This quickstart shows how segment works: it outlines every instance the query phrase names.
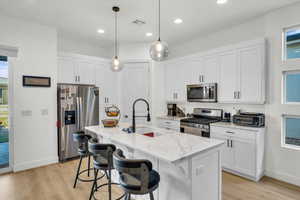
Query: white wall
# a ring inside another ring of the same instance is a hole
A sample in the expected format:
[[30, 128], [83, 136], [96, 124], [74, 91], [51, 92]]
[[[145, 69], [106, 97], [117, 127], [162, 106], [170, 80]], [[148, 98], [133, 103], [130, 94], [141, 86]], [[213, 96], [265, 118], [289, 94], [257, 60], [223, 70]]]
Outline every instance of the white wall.
[[119, 56], [121, 60], [137, 60], [135, 59], [142, 60], [149, 60], [150, 58], [149, 52], [150, 44], [144, 43], [136, 43], [134, 44], [120, 44], [119, 52]]
[[78, 39], [67, 37], [69, 38], [59, 35], [58, 38], [58, 51], [61, 52], [65, 52], [78, 54], [92, 56], [108, 58], [111, 58], [113, 54], [112, 51], [112, 47], [106, 48], [99, 46], [101, 45], [96, 44], [92, 44], [88, 42]]
[[265, 37], [268, 42], [268, 53], [267, 57], [268, 69], [267, 100], [267, 104], [262, 106], [258, 105], [212, 104], [201, 104], [193, 103], [180, 105], [185, 107], [187, 112], [191, 112], [193, 107], [204, 107], [221, 108], [227, 111], [232, 111], [236, 108], [249, 111], [264, 112], [265, 110], [267, 127], [265, 160], [266, 164], [266, 175], [300, 186], [300, 151], [283, 148], [281, 146], [281, 114], [291, 114], [300, 115], [300, 106], [289, 106], [281, 104], [281, 85], [282, 71], [288, 69], [300, 69], [300, 61], [288, 66], [281, 63], [282, 28], [293, 25], [300, 24], [300, 3], [298, 3], [272, 12], [248, 22], [207, 36], [203, 36], [188, 42], [170, 47], [171, 57], [179, 57], [227, 45], [236, 43], [247, 40], [251, 40], [260, 37]]
[[[21, 170], [50, 163], [57, 162], [57, 144], [56, 121], [56, 89], [57, 67], [57, 34], [55, 29], [30, 23], [25, 21], [18, 20], [0, 15], [1, 32], [0, 30], [0, 45], [15, 47], [18, 49], [18, 57], [13, 63], [13, 78], [14, 76], [13, 93], [14, 98], [12, 102], [14, 106], [13, 114], [14, 119], [13, 123], [14, 133], [14, 170]], [[31, 75], [52, 77], [51, 88], [24, 88], [22, 85], [22, 75]], [[32, 111], [32, 116], [22, 116], [22, 111]], [[41, 112], [42, 109], [48, 109], [48, 115], [42, 117]]]

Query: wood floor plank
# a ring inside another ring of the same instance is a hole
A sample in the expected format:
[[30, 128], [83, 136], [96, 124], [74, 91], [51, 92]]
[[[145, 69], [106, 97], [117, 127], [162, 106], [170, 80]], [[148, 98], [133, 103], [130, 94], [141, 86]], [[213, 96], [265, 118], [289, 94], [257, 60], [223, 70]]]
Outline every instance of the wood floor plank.
[[[77, 160], [56, 164], [20, 172], [0, 175], [0, 200], [80, 200], [84, 200], [88, 199], [91, 187], [91, 183], [78, 182], [77, 188], [73, 189], [74, 176], [75, 174], [78, 161]], [[250, 181], [240, 177], [223, 172], [223, 200], [300, 200], [300, 188], [271, 178], [265, 177], [258, 183]], [[97, 193], [96, 197], [100, 199], [107, 199], [108, 192], [104, 189]], [[117, 186], [113, 186], [113, 196], [116, 197], [120, 196], [122, 192]], [[86, 159], [83, 163], [83, 167], [86, 168]]]

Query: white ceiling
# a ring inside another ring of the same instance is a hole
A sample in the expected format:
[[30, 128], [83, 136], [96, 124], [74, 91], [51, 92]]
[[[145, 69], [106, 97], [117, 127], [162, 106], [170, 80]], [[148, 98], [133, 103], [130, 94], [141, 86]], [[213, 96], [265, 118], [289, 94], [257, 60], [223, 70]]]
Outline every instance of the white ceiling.
[[[112, 5], [119, 5], [121, 9], [119, 15], [119, 30], [120, 40], [127, 43], [132, 42], [149, 42], [156, 39], [157, 4], [157, 0], [55, 0], [0, 0], [0, 13], [33, 21], [43, 24], [57, 27], [60, 36], [78, 38], [104, 46], [112, 45], [114, 29], [113, 24], [114, 20], [113, 13], [111, 9]], [[202, 34], [214, 31], [243, 22], [256, 16], [261, 15], [271, 10], [299, 1], [300, 0], [228, 0], [228, 3], [224, 5], [217, 5], [215, 0], [161, 0], [162, 8], [162, 39], [170, 43], [175, 43], [179, 41], [189, 40]], [[146, 21], [146, 25], [140, 26], [130, 23], [136, 19], [140, 19]], [[182, 18], [184, 22], [179, 25], [174, 25], [173, 20], [178, 17]], [[154, 32], [154, 37], [145, 37], [145, 32]], [[105, 29], [105, 34], [101, 35], [96, 32], [100, 28]]]

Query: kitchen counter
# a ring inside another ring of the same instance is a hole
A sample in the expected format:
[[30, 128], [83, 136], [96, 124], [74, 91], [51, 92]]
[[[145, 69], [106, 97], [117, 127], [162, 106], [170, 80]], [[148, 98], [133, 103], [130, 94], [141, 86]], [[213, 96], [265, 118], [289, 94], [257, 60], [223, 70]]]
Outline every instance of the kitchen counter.
[[235, 124], [231, 122], [218, 122], [214, 123], [211, 123], [210, 126], [223, 127], [228, 128], [232, 128], [244, 130], [251, 130], [255, 131], [260, 130], [266, 128], [264, 127], [254, 127], [240, 126]]
[[[129, 124], [120, 124], [120, 126], [116, 128], [105, 128], [102, 126], [94, 126], [86, 127], [86, 131], [87, 130], [97, 134], [99, 136], [110, 139], [110, 140], [134, 149], [141, 151], [150, 155], [169, 162], [175, 162], [182, 159], [208, 150], [214, 148], [221, 146], [223, 143], [222, 141], [213, 139], [205, 138], [173, 131], [150, 126], [146, 126], [140, 127], [148, 132], [153, 132], [158, 135], [154, 137], [149, 137], [142, 134], [136, 133], [131, 133], [129, 134], [122, 131], [123, 128], [129, 127]], [[139, 128], [137, 125], [137, 132]]]
[[[86, 127], [87, 131], [97, 135], [99, 142], [115, 144], [119, 148], [123, 150], [125, 156], [130, 159], [146, 159], [151, 161], [154, 169], [159, 172], [161, 179], [159, 187], [154, 193], [155, 200], [221, 200], [221, 148], [224, 142], [220, 140], [199, 137], [178, 132], [145, 125], [141, 126], [137, 126], [137, 133], [133, 133], [129, 134], [122, 131], [122, 128], [127, 128], [130, 124], [121, 123], [119, 127], [113, 128], [105, 128], [102, 126], [94, 126]], [[145, 200], [150, 198], [147, 195], [132, 197], [137, 200]], [[118, 182], [118, 173], [114, 170], [112, 176], [113, 181]], [[145, 136], [143, 133], [150, 133], [154, 133], [154, 137]]]
[[158, 116], [157, 119], [170, 120], [177, 121], [181, 121], [179, 120], [183, 119], [187, 117], [178, 117], [174, 116], [176, 117], [168, 116]]

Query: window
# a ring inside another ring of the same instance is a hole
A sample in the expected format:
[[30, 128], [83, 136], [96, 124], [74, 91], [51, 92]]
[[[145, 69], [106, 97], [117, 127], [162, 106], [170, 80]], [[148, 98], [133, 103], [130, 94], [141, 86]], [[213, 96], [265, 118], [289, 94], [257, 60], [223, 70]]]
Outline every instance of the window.
[[289, 71], [283, 73], [283, 79], [284, 83], [283, 92], [283, 103], [290, 104], [300, 104], [300, 71]]
[[285, 115], [287, 116], [283, 116], [283, 139], [282, 137], [283, 146], [287, 147], [300, 149], [300, 116], [291, 116]]
[[295, 59], [299, 59], [300, 57], [300, 26], [289, 29], [285, 29], [284, 32], [284, 60]]

